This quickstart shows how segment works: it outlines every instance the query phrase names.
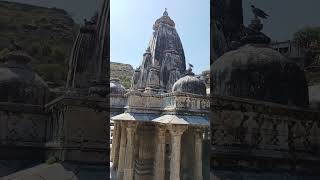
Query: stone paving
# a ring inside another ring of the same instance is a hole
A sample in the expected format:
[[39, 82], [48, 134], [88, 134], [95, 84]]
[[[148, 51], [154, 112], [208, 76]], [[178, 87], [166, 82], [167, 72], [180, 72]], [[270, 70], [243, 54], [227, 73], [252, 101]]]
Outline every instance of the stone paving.
[[52, 164], [41, 164], [32, 168], [24, 170], [2, 178], [1, 180], [90, 180], [99, 180], [106, 179], [108, 175], [107, 174], [106, 166], [100, 165], [102, 166], [82, 165], [71, 163], [56, 163]]

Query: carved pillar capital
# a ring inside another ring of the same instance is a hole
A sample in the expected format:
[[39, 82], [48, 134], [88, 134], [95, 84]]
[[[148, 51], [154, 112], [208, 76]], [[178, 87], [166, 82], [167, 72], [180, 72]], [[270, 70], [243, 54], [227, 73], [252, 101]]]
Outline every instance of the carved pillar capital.
[[200, 127], [196, 127], [195, 129], [194, 127], [194, 133], [197, 139], [198, 138], [203, 139], [203, 135], [205, 131], [205, 129]]
[[130, 133], [135, 133], [137, 129], [138, 125], [138, 123], [136, 122], [128, 122], [126, 128], [129, 134]]
[[162, 125], [161, 125], [160, 124], [156, 126], [156, 130], [158, 135], [163, 136], [164, 136], [167, 129], [166, 126]]
[[169, 129], [171, 135], [174, 136], [182, 136], [182, 135], [188, 128], [188, 126], [186, 125], [170, 125], [168, 129]]
[[120, 123], [121, 128], [126, 128], [127, 126], [127, 122], [123, 121], [116, 121]]

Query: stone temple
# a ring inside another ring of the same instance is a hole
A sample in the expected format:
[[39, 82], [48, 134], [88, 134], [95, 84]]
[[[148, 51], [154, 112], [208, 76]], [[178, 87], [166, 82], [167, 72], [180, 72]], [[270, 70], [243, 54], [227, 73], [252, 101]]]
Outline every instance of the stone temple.
[[134, 90], [147, 91], [170, 92], [174, 83], [183, 76], [186, 72], [186, 65], [185, 56], [182, 44], [179, 36], [175, 28], [175, 23], [168, 15], [167, 11], [165, 11], [162, 17], [157, 20], [153, 26], [153, 35], [150, 41], [146, 51], [143, 55], [143, 61], [141, 65], [135, 71], [133, 78], [133, 82], [132, 87]]
[[312, 109], [309, 105], [308, 89], [304, 71], [300, 66], [273, 49], [270, 43], [271, 39], [261, 32], [263, 25], [258, 17], [255, 17], [247, 27], [243, 26], [238, 39], [239, 46], [221, 55], [211, 66], [211, 113], [210, 120], [211, 137], [210, 178], [216, 180], [229, 180], [288, 179], [319, 179], [320, 155], [319, 127], [320, 113], [319, 109]]
[[61, 180], [82, 179], [106, 179], [109, 175], [109, 157], [108, 153], [109, 147], [108, 139], [109, 126], [107, 121], [109, 116], [109, 110], [108, 85], [106, 71], [109, 60], [109, 1], [105, 0], [101, 3], [99, 14], [82, 27], [76, 40], [71, 55], [67, 87], [65, 91], [57, 94], [51, 90], [43, 79], [31, 69], [33, 58], [16, 45], [4, 59], [5, 63], [0, 65], [0, 175], [1, 179], [23, 179], [27, 180], [44, 179], [57, 179]]
[[111, 156], [113, 178], [119, 180], [163, 180], [167, 179], [174, 180], [187, 180], [195, 179], [200, 180], [209, 179], [209, 136], [209, 121], [208, 117], [210, 104], [208, 96], [206, 94], [206, 87], [203, 81], [193, 75], [191, 68], [186, 70], [186, 66], [184, 53], [180, 38], [175, 28], [175, 23], [169, 16], [166, 10], [161, 17], [157, 20], [153, 26], [153, 36], [146, 51], [143, 55], [142, 65], [134, 72], [132, 87], [126, 94], [123, 94], [123, 87], [115, 82], [111, 82], [110, 87], [112, 87], [110, 96], [111, 112], [111, 119], [114, 123]]

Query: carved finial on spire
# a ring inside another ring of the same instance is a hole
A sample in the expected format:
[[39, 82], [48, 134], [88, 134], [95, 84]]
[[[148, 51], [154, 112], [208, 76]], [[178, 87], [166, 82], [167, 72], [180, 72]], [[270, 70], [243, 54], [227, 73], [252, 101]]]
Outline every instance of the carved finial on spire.
[[168, 16], [167, 8], [165, 8], [165, 10], [163, 14], [163, 16]]

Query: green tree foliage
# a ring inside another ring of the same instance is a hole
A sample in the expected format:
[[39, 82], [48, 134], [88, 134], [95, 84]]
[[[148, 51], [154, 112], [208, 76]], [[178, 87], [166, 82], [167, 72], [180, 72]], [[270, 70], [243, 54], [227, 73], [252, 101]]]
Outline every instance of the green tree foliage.
[[122, 76], [121, 78], [120, 76], [120, 80], [123, 86], [127, 89], [129, 89], [131, 86], [131, 77], [126, 76]]
[[67, 70], [68, 70], [66, 65], [62, 64], [41, 64], [37, 66], [36, 66], [35, 70], [40, 74], [45, 81], [48, 81], [56, 84], [57, 85], [61, 86], [63, 85], [65, 80], [66, 80]]
[[77, 25], [66, 11], [58, 9], [41, 7], [28, 5], [28, 6], [6, 1], [0, 1], [0, 60], [9, 50], [11, 40], [15, 40], [15, 42], [35, 60], [31, 62], [32, 67], [37, 71], [44, 80], [49, 81], [58, 86], [64, 86], [67, 77], [67, 68], [66, 61], [70, 56], [72, 46], [75, 38], [79, 30], [79, 25]]
[[293, 40], [296, 42], [302, 47], [309, 49], [315, 48], [319, 48], [318, 43], [319, 45], [320, 39], [320, 27], [305, 27], [295, 33], [294, 34]]

